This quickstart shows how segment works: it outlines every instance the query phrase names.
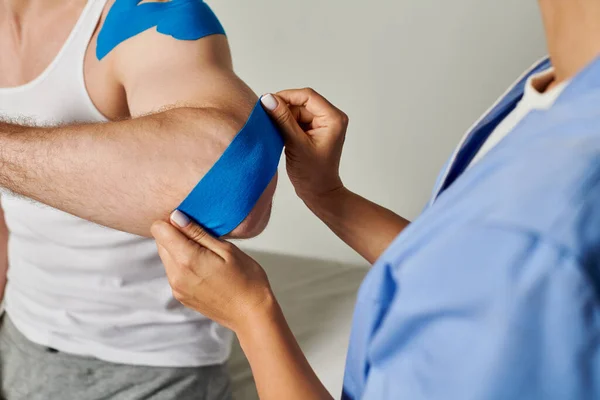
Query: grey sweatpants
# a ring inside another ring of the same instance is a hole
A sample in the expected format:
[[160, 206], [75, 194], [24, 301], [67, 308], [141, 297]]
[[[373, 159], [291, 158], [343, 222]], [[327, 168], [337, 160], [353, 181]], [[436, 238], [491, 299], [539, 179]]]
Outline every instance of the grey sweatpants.
[[19, 332], [5, 314], [0, 319], [0, 399], [7, 400], [231, 400], [229, 377], [224, 366], [214, 366], [194, 368], [161, 368], [132, 366], [109, 363], [93, 358], [75, 356], [53, 350], [30, 342]]

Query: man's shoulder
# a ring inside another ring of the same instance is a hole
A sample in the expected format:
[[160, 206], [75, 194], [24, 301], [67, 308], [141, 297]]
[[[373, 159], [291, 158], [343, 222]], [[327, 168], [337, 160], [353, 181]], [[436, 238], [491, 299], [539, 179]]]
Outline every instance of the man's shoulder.
[[[111, 119], [120, 119], [132, 116], [131, 101], [131, 89], [162, 84], [164, 93], [178, 92], [185, 81], [189, 87], [197, 86], [211, 74], [233, 74], [229, 45], [219, 20], [206, 3], [195, 0], [155, 1], [120, 0], [108, 0], [95, 34], [91, 41], [86, 58], [86, 78], [89, 94], [102, 113]], [[164, 103], [165, 109], [173, 105]], [[202, 95], [201, 88], [196, 89]]]
[[117, 0], [107, 5], [107, 10], [98, 35], [96, 51], [97, 58], [101, 60], [112, 52], [119, 46], [140, 36], [154, 36], [154, 40], [159, 35], [167, 36], [173, 41], [195, 41], [211, 35], [224, 35], [225, 31], [219, 20], [209, 6], [202, 1], [193, 0], [149, 1], [129, 0]]

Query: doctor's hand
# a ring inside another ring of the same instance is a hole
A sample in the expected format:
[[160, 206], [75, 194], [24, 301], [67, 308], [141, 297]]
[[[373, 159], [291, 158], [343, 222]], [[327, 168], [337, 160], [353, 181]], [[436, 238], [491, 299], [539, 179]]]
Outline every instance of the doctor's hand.
[[160, 256], [163, 261], [175, 297], [184, 305], [234, 331], [250, 364], [260, 399], [332, 399], [314, 372], [302, 352], [271, 290], [266, 274], [259, 264], [232, 244], [213, 237], [180, 212], [176, 211], [171, 216], [171, 224], [163, 221], [156, 222], [150, 229], [157, 243]]
[[298, 196], [306, 202], [328, 195], [342, 189], [343, 185], [339, 175], [339, 168], [348, 122], [348, 116], [312, 89], [284, 90], [275, 95], [267, 94], [261, 98], [264, 107], [278, 127], [280, 132], [284, 138], [287, 172]]
[[184, 305], [197, 311], [214, 321], [236, 332], [249, 324], [257, 313], [262, 311], [261, 306], [267, 307], [275, 300], [266, 274], [258, 263], [231, 243], [215, 238], [194, 223], [183, 213], [176, 211], [171, 216], [171, 224], [161, 221], [154, 223], [151, 230], [158, 247], [159, 254], [164, 264], [174, 297]]
[[348, 117], [319, 94], [312, 89], [285, 90], [274, 95], [266, 95], [261, 98], [264, 107], [278, 126], [285, 142], [286, 164], [288, 174], [297, 194], [314, 214], [319, 218], [341, 239], [371, 263], [375, 262], [394, 239], [408, 224], [407, 220], [345, 188], [339, 176], [339, 167], [348, 124]]

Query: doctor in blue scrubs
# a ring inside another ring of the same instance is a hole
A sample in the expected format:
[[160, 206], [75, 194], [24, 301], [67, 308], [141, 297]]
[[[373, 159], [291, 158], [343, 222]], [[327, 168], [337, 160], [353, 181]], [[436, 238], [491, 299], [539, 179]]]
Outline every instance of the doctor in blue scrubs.
[[[290, 90], [262, 97], [263, 104], [277, 123], [286, 143], [287, 171], [300, 199], [343, 240], [374, 265], [359, 292], [347, 361], [343, 398], [356, 400], [541, 399], [600, 399], [600, 58], [600, 0], [539, 0], [545, 25], [550, 56], [529, 69], [469, 131], [442, 172], [423, 215], [412, 223], [346, 189], [337, 173], [349, 118], [313, 90]], [[169, 222], [157, 222], [152, 229], [177, 299], [236, 332], [250, 362], [261, 399], [306, 400], [331, 398], [305, 359], [284, 318], [261, 266], [233, 245], [213, 237], [176, 211]]]

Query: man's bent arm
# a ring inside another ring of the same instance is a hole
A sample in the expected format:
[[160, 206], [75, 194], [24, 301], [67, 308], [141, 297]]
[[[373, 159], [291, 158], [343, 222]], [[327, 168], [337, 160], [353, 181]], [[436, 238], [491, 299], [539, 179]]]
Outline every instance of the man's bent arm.
[[[154, 31], [148, 31], [126, 42], [105, 59], [112, 62], [126, 92], [131, 115], [143, 115], [165, 108], [169, 110], [129, 120], [99, 124], [76, 125], [52, 128], [26, 127], [8, 123], [0, 123], [0, 185], [22, 195], [85, 219], [113, 228], [149, 237], [149, 229], [153, 221], [167, 218], [217, 160], [246, 120], [257, 97], [232, 71], [226, 38], [218, 35], [192, 42], [178, 41]], [[262, 230], [268, 218], [275, 182], [272, 182], [249, 217], [231, 235], [238, 237], [253, 236]]]
[[[57, 128], [32, 128], [0, 123], [0, 185], [14, 192], [91, 221], [128, 232], [147, 235], [152, 221], [166, 217], [169, 211], [175, 208], [222, 153], [236, 127], [216, 110], [183, 108], [131, 120], [102, 124], [76, 125]], [[212, 131], [211, 140], [199, 140], [202, 136], [199, 129]]]

